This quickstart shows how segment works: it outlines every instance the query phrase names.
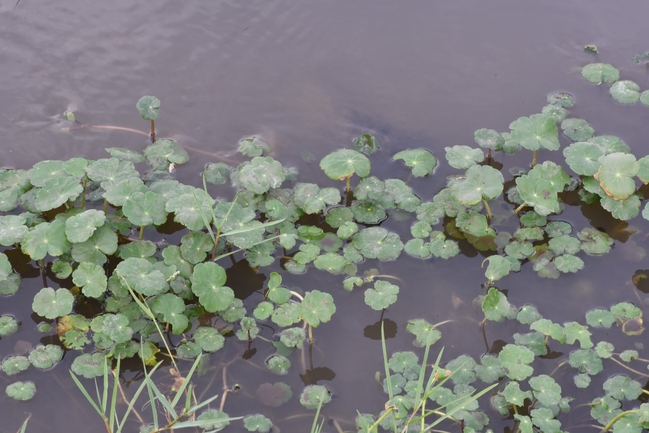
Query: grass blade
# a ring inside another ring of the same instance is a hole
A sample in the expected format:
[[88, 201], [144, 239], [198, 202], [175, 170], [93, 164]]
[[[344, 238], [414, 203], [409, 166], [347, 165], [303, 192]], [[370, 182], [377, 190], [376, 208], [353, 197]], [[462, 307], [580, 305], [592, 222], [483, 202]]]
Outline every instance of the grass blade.
[[86, 389], [81, 383], [74, 373], [70, 370], [70, 376], [71, 374], [73, 380], [84, 396], [88, 401], [101, 417], [101, 418], [105, 420], [106, 418], [105, 414], [103, 413], [99, 407], [92, 398], [91, 398]]
[[199, 364], [202, 356], [202, 353], [198, 355], [191, 368], [182, 384], [176, 393], [176, 395], [170, 404], [174, 407], [176, 406], [183, 392], [190, 382], [190, 380], [195, 370]]

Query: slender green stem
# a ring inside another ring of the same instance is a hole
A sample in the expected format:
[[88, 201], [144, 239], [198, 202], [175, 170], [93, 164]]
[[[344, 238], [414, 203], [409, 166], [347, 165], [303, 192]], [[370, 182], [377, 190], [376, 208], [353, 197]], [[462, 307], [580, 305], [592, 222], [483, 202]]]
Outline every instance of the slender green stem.
[[308, 326], [309, 342], [312, 343], [314, 342], [312, 330], [312, 326], [309, 324]]
[[372, 424], [369, 429], [370, 432], [377, 428], [380, 423], [391, 413], [394, 411], [394, 407], [390, 407], [387, 411]]
[[105, 198], [103, 205], [103, 210], [104, 214], [106, 214], [108, 209], [108, 203], [106, 199]]
[[488, 219], [491, 219], [493, 216], [487, 201], [483, 198], [482, 200], [485, 207], [487, 211], [487, 215]]
[[87, 181], [88, 179], [86, 174], [83, 179], [83, 183], [82, 184], [83, 190], [81, 196], [80, 208], [85, 209], [85, 197], [86, 193]]
[[66, 202], [64, 203], [66, 210], [71, 208], [70, 207], [70, 206], [68, 202]]
[[537, 150], [533, 151], [533, 157], [531, 167], [534, 168], [536, 164], [537, 158], [537, 151], [535, 151]]
[[637, 410], [629, 410], [621, 413], [614, 417], [602, 430], [603, 431], [608, 431], [618, 420], [627, 415], [637, 413]]
[[610, 359], [618, 364], [624, 368], [630, 371], [643, 377], [649, 377], [649, 375], [646, 374], [631, 368], [622, 362], [612, 357]]
[[522, 210], [527, 204], [525, 203], [521, 204], [520, 206], [515, 209], [514, 214], [516, 214]]
[[347, 177], [346, 180], [346, 192], [352, 191], [351, 190], [351, 185], [350, 181], [351, 177]]
[[141, 225], [139, 231], [139, 235], [138, 240], [142, 240], [144, 231], [144, 225]]

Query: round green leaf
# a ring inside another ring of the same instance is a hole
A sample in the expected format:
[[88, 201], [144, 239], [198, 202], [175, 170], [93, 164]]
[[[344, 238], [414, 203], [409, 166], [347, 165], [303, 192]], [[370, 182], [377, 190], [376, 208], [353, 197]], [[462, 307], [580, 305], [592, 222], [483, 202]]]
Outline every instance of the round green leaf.
[[355, 172], [360, 177], [365, 177], [369, 175], [370, 169], [370, 160], [364, 155], [357, 151], [349, 149], [342, 149], [325, 156], [320, 162], [320, 167], [330, 179], [337, 180], [342, 180], [352, 176]]
[[339, 203], [341, 198], [339, 190], [335, 188], [325, 188], [321, 190], [316, 184], [308, 183], [300, 183], [295, 187], [293, 200], [305, 213], [312, 214], [322, 212], [326, 209], [327, 205], [334, 205]]
[[561, 388], [552, 377], [544, 374], [530, 378], [528, 381], [534, 392], [534, 396], [542, 405], [547, 406], [558, 404], [561, 397]]
[[14, 334], [18, 329], [19, 324], [12, 316], [6, 315], [2, 315], [0, 318], [0, 336], [8, 336]]
[[266, 365], [269, 370], [273, 373], [279, 375], [286, 375], [291, 365], [289, 359], [284, 356], [276, 354], [266, 360]]
[[413, 176], [418, 177], [422, 177], [433, 173], [435, 168], [437, 165], [437, 160], [429, 150], [425, 149], [410, 149], [401, 151], [393, 156], [393, 160], [403, 160], [406, 165], [412, 169]]
[[495, 151], [501, 150], [503, 145], [505, 141], [501, 134], [496, 131], [491, 129], [482, 128], [474, 131], [474, 138], [476, 142], [480, 147], [488, 149]]
[[613, 83], [610, 89], [610, 92], [613, 98], [617, 101], [624, 104], [633, 104], [637, 102], [640, 98], [640, 87], [635, 82], [628, 80], [620, 80]]
[[503, 175], [497, 170], [489, 166], [483, 166], [475, 165], [467, 169], [464, 178], [457, 181], [451, 187], [451, 192], [454, 198], [460, 203], [469, 206], [475, 205], [482, 200], [489, 200], [494, 198], [502, 193], [504, 180]]
[[558, 139], [558, 130], [554, 119], [541, 114], [534, 114], [529, 117], [521, 117], [509, 125], [511, 132], [512, 139], [518, 141], [523, 148], [533, 151], [538, 150], [542, 148], [550, 150], [558, 150], [560, 146]]
[[134, 226], [160, 225], [166, 222], [167, 218], [167, 213], [165, 209], [166, 205], [166, 201], [162, 195], [149, 191], [145, 193], [137, 192], [125, 201], [122, 209], [123, 213]]
[[403, 248], [403, 244], [396, 233], [389, 232], [385, 229], [381, 227], [370, 227], [360, 231], [352, 237], [352, 245], [366, 258], [376, 258], [380, 260], [388, 260], [398, 258]]
[[208, 254], [214, 247], [214, 243], [209, 235], [203, 232], [192, 231], [181, 238], [180, 252], [183, 258], [192, 264], [197, 264], [203, 262]]
[[615, 198], [608, 196], [601, 197], [600, 203], [603, 208], [610, 212], [613, 217], [619, 220], [627, 221], [633, 219], [640, 213], [641, 197], [636, 193], [623, 200], [616, 200]]
[[511, 305], [504, 294], [494, 287], [490, 287], [487, 294], [483, 299], [482, 304], [482, 310], [488, 320], [499, 322], [508, 317]]
[[57, 317], [68, 315], [72, 310], [72, 306], [74, 299], [73, 295], [66, 289], [62, 288], [55, 290], [48, 287], [40, 290], [35, 296], [32, 305], [33, 311], [39, 315], [48, 319], [53, 319]]
[[215, 328], [203, 326], [197, 328], [193, 335], [194, 341], [206, 352], [215, 352], [219, 350], [223, 347], [225, 342], [225, 339]]
[[39, 345], [34, 349], [30, 351], [28, 359], [33, 366], [40, 369], [48, 369], [61, 360], [63, 355], [63, 351], [59, 346], [51, 344], [46, 345]]
[[450, 166], [457, 169], [466, 169], [484, 160], [484, 154], [482, 150], [469, 147], [469, 146], [458, 145], [445, 148], [446, 154], [446, 158]]
[[8, 375], [14, 375], [20, 372], [25, 370], [29, 367], [30, 363], [27, 357], [18, 355], [13, 355], [5, 358], [2, 363], [2, 370]]
[[234, 293], [231, 288], [222, 285], [226, 283], [226, 277], [225, 270], [220, 266], [212, 262], [201, 263], [195, 266], [194, 273], [192, 277], [192, 291], [197, 295], [202, 306], [209, 312], [224, 311], [234, 299]]
[[131, 149], [118, 147], [112, 147], [103, 149], [108, 153], [109, 153], [111, 157], [126, 161], [132, 162], [134, 164], [140, 163], [145, 161], [144, 156], [140, 153]]
[[356, 150], [366, 155], [372, 154], [378, 151], [380, 146], [378, 140], [372, 135], [366, 133], [354, 139], [353, 143]]
[[316, 409], [321, 406], [331, 401], [331, 394], [325, 386], [319, 385], [307, 385], [303, 391], [300, 397], [300, 402], [305, 408], [310, 409]]
[[107, 287], [107, 278], [103, 268], [97, 264], [84, 262], [80, 264], [72, 274], [74, 284], [82, 288], [82, 292], [86, 296], [94, 298], [98, 298], [103, 295]]
[[163, 293], [167, 291], [169, 287], [162, 272], [154, 267], [148, 260], [141, 258], [128, 258], [116, 266], [116, 273], [128, 283], [133, 290], [145, 296], [151, 296]]
[[11, 384], [6, 387], [5, 392], [8, 396], [16, 400], [26, 401], [31, 399], [36, 393], [36, 388], [33, 382], [28, 381], [24, 382], [19, 381]]
[[189, 322], [187, 316], [183, 314], [185, 310], [185, 304], [183, 300], [174, 294], [167, 293], [158, 296], [154, 299], [151, 305], [152, 311], [157, 314], [162, 315], [163, 321], [172, 325], [174, 335], [175, 334], [180, 334], [187, 329]]
[[627, 400], [634, 400], [642, 394], [642, 385], [638, 382], [625, 375], [615, 375], [604, 382], [603, 387], [609, 397], [610, 396], [620, 401]]
[[306, 339], [306, 331], [302, 328], [295, 327], [282, 330], [279, 335], [280, 335], [280, 340], [285, 346], [290, 347], [301, 348], [304, 340]]
[[432, 325], [423, 319], [415, 319], [408, 322], [406, 330], [414, 334], [416, 338], [413, 344], [419, 347], [429, 346], [433, 344], [441, 338], [441, 332], [439, 331]]
[[399, 287], [386, 281], [379, 280], [375, 282], [374, 287], [366, 290], [364, 295], [365, 303], [373, 309], [379, 311], [387, 308], [391, 305], [396, 302], [399, 291]]
[[272, 421], [263, 415], [259, 414], [253, 415], [248, 415], [244, 417], [244, 426], [247, 430], [252, 432], [267, 433], [272, 429], [273, 425]]
[[482, 265], [484, 268], [484, 263], [487, 262], [488, 264], [485, 274], [489, 281], [489, 285], [509, 274], [511, 270], [511, 262], [504, 257], [497, 255], [493, 255], [488, 257], [483, 261]]
[[333, 298], [330, 294], [316, 290], [305, 293], [304, 298], [300, 304], [300, 314], [303, 320], [313, 327], [318, 327], [321, 322], [328, 322], [336, 310]]
[[342, 256], [338, 254], [334, 253], [327, 253], [318, 256], [313, 262], [314, 266], [318, 269], [325, 270], [332, 274], [337, 275], [341, 274], [346, 266], [350, 264], [350, 262]]
[[524, 175], [516, 178], [517, 191], [526, 204], [534, 207], [534, 211], [538, 214], [544, 216], [554, 213], [560, 213], [560, 207], [557, 194], [550, 180], [537, 179], [528, 175]]
[[70, 368], [75, 374], [80, 375], [86, 378], [91, 378], [103, 376], [104, 372], [104, 365], [106, 361], [105, 355], [101, 353], [95, 353], [91, 354], [83, 354], [75, 358]]
[[159, 139], [145, 149], [143, 153], [152, 166], [157, 167], [161, 165], [165, 167], [168, 163], [183, 164], [189, 160], [189, 156], [183, 147], [173, 139]]
[[159, 116], [160, 106], [160, 100], [154, 96], [143, 96], [137, 101], [136, 107], [143, 119], [148, 121], [155, 120]]
[[580, 349], [570, 353], [569, 360], [569, 365], [576, 369], [581, 373], [585, 373], [593, 376], [599, 373], [603, 370], [603, 364], [601, 359], [596, 352], [591, 349]]
[[507, 376], [513, 380], [523, 380], [532, 375], [534, 369], [527, 364], [533, 363], [534, 357], [534, 353], [529, 349], [525, 347], [511, 344], [506, 344], [499, 354], [498, 357]]
[[25, 217], [14, 215], [5, 215], [0, 217], [0, 245], [6, 246], [10, 246], [21, 242], [28, 230], [27, 226], [25, 225], [26, 221]]
[[43, 212], [57, 208], [70, 200], [76, 199], [82, 192], [83, 188], [78, 179], [70, 176], [61, 176], [50, 180], [36, 194], [36, 198], [34, 203], [36, 210]]
[[65, 225], [61, 220], [56, 220], [49, 223], [41, 223], [36, 226], [25, 234], [23, 241], [21, 245], [23, 252], [28, 253], [33, 260], [41, 260], [48, 254], [52, 256], [59, 256], [68, 251], [70, 245], [65, 234]]
[[609, 84], [613, 83], [619, 79], [619, 71], [610, 64], [598, 63], [592, 63], [583, 67], [581, 72], [582, 76], [592, 83], [596, 84], [600, 84], [603, 82], [609, 83]]
[[604, 156], [604, 151], [601, 146], [591, 142], [578, 142], [572, 144], [564, 149], [563, 153], [567, 163], [574, 172], [581, 175], [590, 176], [594, 175], [596, 173], [600, 166], [599, 158]]
[[238, 151], [244, 155], [251, 158], [256, 157], [261, 157], [264, 153], [268, 153], [272, 150], [271, 146], [260, 138], [256, 136], [245, 138], [239, 141], [238, 147]]
[[582, 142], [587, 140], [591, 138], [594, 134], [594, 130], [585, 120], [581, 119], [570, 118], [565, 120], [561, 124], [561, 128], [564, 134], [568, 137], [573, 141], [578, 142]]
[[554, 260], [555, 267], [561, 272], [566, 273], [574, 273], [580, 270], [584, 267], [584, 262], [580, 258], [573, 255], [567, 254], [557, 256]]
[[635, 183], [633, 179], [639, 172], [640, 166], [634, 155], [622, 153], [613, 153], [598, 158], [601, 165], [594, 177], [599, 180], [602, 188], [607, 194], [617, 199], [624, 199], [630, 196], [635, 190]]
[[272, 188], [279, 188], [285, 178], [282, 166], [279, 162], [269, 157], [255, 157], [246, 165], [239, 169], [239, 180], [244, 188], [256, 194], [263, 194]]
[[217, 185], [225, 184], [230, 177], [231, 171], [231, 167], [224, 163], [209, 163], [205, 168], [203, 172], [206, 182]]
[[75, 243], [83, 242], [89, 239], [98, 227], [102, 226], [106, 222], [105, 214], [101, 211], [93, 209], [90, 209], [79, 214], [72, 216], [65, 221], [65, 232], [67, 237], [70, 242]]

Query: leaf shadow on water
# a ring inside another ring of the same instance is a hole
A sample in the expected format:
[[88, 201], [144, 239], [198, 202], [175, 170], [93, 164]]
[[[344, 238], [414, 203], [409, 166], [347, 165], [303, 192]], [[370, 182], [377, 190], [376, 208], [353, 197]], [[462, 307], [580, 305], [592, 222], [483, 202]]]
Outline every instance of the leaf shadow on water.
[[384, 323], [384, 329], [385, 339], [393, 338], [396, 337], [398, 327], [396, 322], [389, 319], [382, 319], [371, 325], [366, 326], [364, 329], [364, 336], [372, 340], [381, 340], [381, 324]]

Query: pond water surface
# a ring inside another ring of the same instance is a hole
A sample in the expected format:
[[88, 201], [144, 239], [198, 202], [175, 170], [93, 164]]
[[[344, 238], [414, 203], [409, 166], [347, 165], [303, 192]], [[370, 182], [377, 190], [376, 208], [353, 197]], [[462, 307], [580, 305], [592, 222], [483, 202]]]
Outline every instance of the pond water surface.
[[[625, 107], [611, 99], [607, 90], [585, 82], [579, 68], [595, 59], [611, 63], [644, 88], [649, 87], [647, 68], [630, 60], [636, 54], [649, 50], [648, 4], [643, 1], [536, 1], [297, 2], [293, 1], [100, 1], [0, 0], [0, 141], [3, 149], [2, 166], [24, 168], [46, 159], [104, 158], [106, 146], [141, 150], [149, 143], [145, 137], [120, 130], [91, 128], [64, 132], [63, 112], [73, 109], [80, 124], [116, 126], [144, 130], [149, 126], [134, 109], [140, 95], [156, 95], [162, 102], [159, 133], [192, 148], [190, 162], [176, 171], [178, 180], [199, 186], [201, 169], [217, 155], [241, 162], [235, 146], [240, 138], [259, 133], [273, 146], [275, 159], [300, 170], [299, 180], [338, 187], [319, 170], [318, 161], [330, 151], [347, 146], [360, 134], [371, 133], [379, 139], [382, 151], [373, 157], [373, 174], [407, 179], [410, 171], [390, 159], [400, 149], [428, 147], [442, 162], [434, 175], [409, 183], [422, 200], [429, 200], [455, 172], [444, 162], [444, 146], [474, 145], [473, 132], [482, 127], [505, 132], [512, 121], [541, 111], [548, 93], [557, 90], [571, 92], [578, 102], [570, 115], [588, 120], [597, 133], [620, 136], [639, 157], [647, 153], [647, 107]], [[230, 395], [224, 408], [232, 417], [258, 412], [268, 415], [284, 432], [309, 431], [313, 414], [300, 406], [296, 397], [307, 382], [327, 385], [336, 397], [324, 410], [327, 432], [337, 431], [333, 419], [346, 431], [354, 431], [355, 411], [379, 413], [386, 399], [373, 374], [383, 368], [377, 322], [383, 317], [393, 322], [387, 350], [412, 350], [412, 336], [404, 331], [408, 320], [421, 317], [432, 323], [453, 320], [440, 328], [447, 360], [465, 353], [476, 357], [511, 340], [513, 332], [526, 332], [526, 327], [513, 322], [487, 323], [484, 336], [479, 325], [484, 313], [472, 301], [484, 292], [483, 255], [468, 248], [452, 260], [419, 260], [403, 254], [397, 262], [361, 264], [360, 271], [374, 267], [401, 280], [399, 300], [382, 315], [364, 305], [362, 292], [342, 291], [342, 277], [309, 270], [305, 275], [284, 275], [287, 286], [332, 292], [338, 309], [333, 319], [316, 330], [316, 344], [303, 360], [294, 355], [289, 375], [279, 378], [257, 368], [274, 351], [262, 343], [249, 362], [234, 362], [227, 372], [229, 384], [240, 383], [240, 393]], [[594, 207], [570, 205], [560, 217], [579, 228], [592, 225], [609, 231], [616, 240], [613, 255], [585, 258], [585, 270], [553, 280], [539, 278], [529, 265], [499, 282], [512, 305], [534, 304], [548, 320], [581, 322], [587, 310], [629, 300], [646, 310], [647, 296], [629, 283], [636, 270], [649, 268], [645, 254], [648, 223], [639, 217], [621, 226]], [[51, 371], [28, 370], [19, 380], [32, 379], [39, 389], [34, 399], [23, 404], [0, 394], [0, 432], [16, 432], [28, 413], [33, 414], [27, 431], [105, 431], [103, 424], [71, 382], [67, 371], [76, 354], [71, 352]], [[11, 314], [22, 323], [18, 333], [0, 339], [0, 359], [18, 351], [21, 341], [51, 343], [57, 338], [35, 332], [40, 318], [31, 312], [31, 298], [43, 285], [33, 262], [22, 266], [23, 285], [17, 295], [0, 298], [0, 314]], [[282, 380], [294, 388], [294, 398], [276, 411], [262, 406], [254, 399], [257, 384]], [[243, 261], [229, 273], [232, 288], [249, 294], [262, 288], [266, 277], [252, 273]], [[556, 376], [566, 395], [579, 395], [579, 402], [591, 401], [607, 377], [598, 376], [587, 392], [576, 389], [570, 373]], [[587, 409], [575, 409], [561, 419], [565, 431], [594, 430]], [[211, 356], [212, 365], [240, 358], [247, 345], [230, 338], [223, 353]], [[649, 357], [640, 337], [631, 339], [615, 330], [616, 348], [636, 348], [644, 359]], [[484, 403], [495, 431], [509, 431], [513, 419], [504, 419]], [[495, 159], [511, 167], [528, 165], [527, 155], [499, 156]], [[200, 379], [213, 385], [204, 392], [221, 394], [221, 373]], [[548, 374], [559, 362], [546, 358], [534, 367]], [[407, 226], [389, 220], [382, 226], [397, 231]], [[586, 44], [598, 45], [598, 57], [582, 50]], [[139, 367], [135, 362], [123, 377], [132, 379]], [[514, 220], [505, 220], [502, 230], [515, 231]], [[15, 379], [1, 375], [2, 388]], [[226, 431], [242, 431], [241, 423]]]

